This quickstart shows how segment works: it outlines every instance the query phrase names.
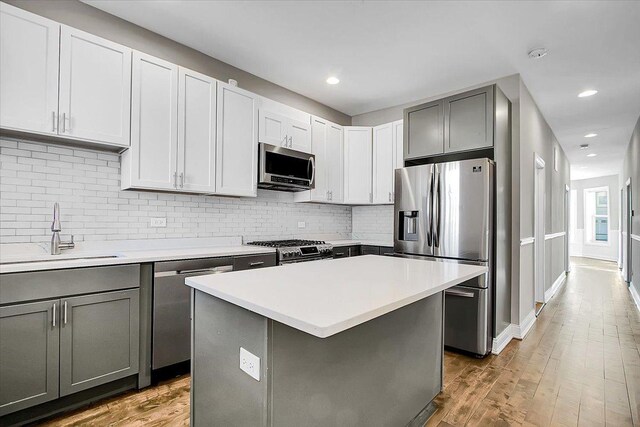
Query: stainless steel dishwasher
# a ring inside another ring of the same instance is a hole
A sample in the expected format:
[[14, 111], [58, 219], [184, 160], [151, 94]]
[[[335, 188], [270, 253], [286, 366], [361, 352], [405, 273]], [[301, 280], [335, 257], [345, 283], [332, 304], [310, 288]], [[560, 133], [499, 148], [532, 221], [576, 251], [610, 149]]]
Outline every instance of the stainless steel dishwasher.
[[233, 257], [224, 257], [216, 258], [160, 262], [154, 264], [153, 308], [152, 369], [155, 370], [190, 360], [190, 288], [185, 285], [185, 278], [193, 276], [224, 273], [233, 271]]

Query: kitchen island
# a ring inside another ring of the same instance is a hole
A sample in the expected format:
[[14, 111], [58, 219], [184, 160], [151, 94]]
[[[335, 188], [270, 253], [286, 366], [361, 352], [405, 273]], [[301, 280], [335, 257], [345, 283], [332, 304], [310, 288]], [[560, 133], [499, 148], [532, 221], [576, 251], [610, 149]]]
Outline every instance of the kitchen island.
[[446, 262], [369, 255], [359, 257], [300, 263], [251, 271], [188, 278], [185, 283], [192, 288], [192, 364], [191, 415], [192, 425], [313, 426], [399, 426], [409, 424], [441, 390], [443, 370], [443, 290], [487, 272], [485, 267]]

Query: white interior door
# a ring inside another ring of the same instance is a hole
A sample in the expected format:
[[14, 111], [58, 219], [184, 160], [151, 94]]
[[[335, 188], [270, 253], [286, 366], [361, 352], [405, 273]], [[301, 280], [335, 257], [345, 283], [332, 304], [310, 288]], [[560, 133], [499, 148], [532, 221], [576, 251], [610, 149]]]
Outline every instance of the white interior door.
[[139, 188], [173, 190], [177, 185], [177, 119], [178, 69], [176, 65], [139, 52], [134, 52], [132, 94], [132, 124], [130, 156], [131, 160], [131, 186]]
[[217, 93], [217, 133], [216, 156], [216, 194], [240, 196], [257, 196], [257, 140], [258, 114], [255, 95], [245, 90], [219, 82]]
[[54, 22], [18, 8], [0, 2], [0, 127], [10, 129], [46, 134], [57, 134], [59, 48], [60, 25]]
[[545, 291], [545, 225], [545, 163], [543, 159], [536, 155], [534, 173], [534, 264], [534, 272], [535, 302], [546, 303], [544, 295]]
[[327, 131], [326, 151], [327, 173], [327, 188], [329, 192], [329, 198], [331, 203], [342, 203], [344, 199], [343, 191], [344, 185], [344, 152], [343, 127], [330, 122]]
[[131, 77], [131, 58], [132, 52], [129, 48], [63, 25], [61, 32], [60, 47], [60, 73], [59, 134], [76, 139], [88, 140], [125, 147], [130, 145]]
[[386, 204], [393, 203], [392, 193], [393, 191], [393, 173], [394, 169], [393, 158], [393, 125], [391, 123], [373, 127], [373, 173], [372, 177], [373, 181], [373, 204]]
[[351, 126], [344, 128], [345, 164], [345, 172], [344, 199], [346, 203], [355, 204], [370, 204], [372, 201], [372, 127], [357, 127]]
[[178, 183], [179, 189], [192, 192], [209, 193], [215, 192], [216, 141], [216, 80], [202, 74], [180, 67], [179, 72], [178, 103], [178, 149], [177, 153], [178, 169]]

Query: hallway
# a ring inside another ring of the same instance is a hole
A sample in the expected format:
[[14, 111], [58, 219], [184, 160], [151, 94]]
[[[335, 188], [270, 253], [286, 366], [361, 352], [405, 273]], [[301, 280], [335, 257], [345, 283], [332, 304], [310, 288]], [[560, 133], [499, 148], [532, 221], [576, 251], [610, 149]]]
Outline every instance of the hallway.
[[[447, 352], [445, 359], [445, 389], [436, 399], [438, 408], [427, 424], [431, 426], [492, 425], [521, 425], [640, 426], [640, 313], [635, 306], [615, 264], [583, 258], [574, 258], [568, 279], [555, 296], [544, 308], [524, 341], [513, 340], [499, 356], [490, 356], [481, 360]], [[49, 421], [48, 426], [90, 425], [141, 426], [189, 425], [189, 377], [184, 376], [138, 392], [131, 392]]]
[[445, 390], [436, 400], [441, 407], [429, 421], [428, 425], [538, 425], [610, 425], [615, 426], [640, 425], [640, 313], [633, 303], [626, 285], [622, 280], [615, 263], [572, 257], [572, 271], [556, 295], [543, 309], [532, 329], [523, 341], [513, 340], [499, 356], [476, 361], [463, 356], [448, 353], [445, 368]]

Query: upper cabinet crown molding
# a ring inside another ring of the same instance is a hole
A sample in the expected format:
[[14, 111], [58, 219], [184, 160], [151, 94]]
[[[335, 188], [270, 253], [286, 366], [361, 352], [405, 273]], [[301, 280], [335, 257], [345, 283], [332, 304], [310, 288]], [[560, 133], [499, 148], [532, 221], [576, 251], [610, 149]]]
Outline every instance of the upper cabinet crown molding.
[[0, 2], [0, 38], [1, 42], [0, 55], [0, 127], [13, 130], [30, 132], [47, 135], [57, 135], [57, 130], [60, 34], [60, 24], [16, 7]]
[[62, 25], [60, 43], [60, 84], [59, 107], [59, 133], [69, 138], [93, 141], [128, 147], [130, 142], [131, 82], [131, 49], [79, 30]]

